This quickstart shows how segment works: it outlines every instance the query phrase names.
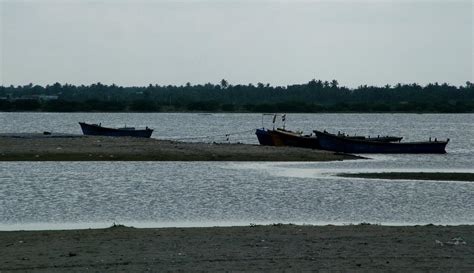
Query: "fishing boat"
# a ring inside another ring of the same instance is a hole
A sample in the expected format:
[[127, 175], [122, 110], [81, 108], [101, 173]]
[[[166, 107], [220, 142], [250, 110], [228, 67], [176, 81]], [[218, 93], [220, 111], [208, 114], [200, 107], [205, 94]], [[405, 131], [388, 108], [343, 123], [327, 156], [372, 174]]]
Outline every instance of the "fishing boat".
[[331, 134], [325, 131], [320, 131], [314, 130], [320, 145], [321, 149], [339, 152], [350, 153], [430, 153], [441, 154], [446, 152], [445, 148], [449, 141], [449, 138], [445, 141], [438, 141], [436, 138], [434, 141], [416, 142], [386, 142], [374, 141], [370, 139], [353, 139], [336, 135], [337, 134]]
[[124, 137], [126, 136], [131, 137], [135, 137], [150, 138], [152, 134], [153, 130], [147, 127], [143, 129], [137, 129], [134, 127], [110, 128], [101, 126], [101, 124], [90, 124], [83, 122], [79, 122], [81, 128], [84, 135], [107, 136]]
[[[280, 128], [274, 129], [269, 129], [261, 128], [256, 130], [257, 137], [260, 144], [266, 146], [290, 146], [307, 148], [316, 149], [320, 149], [319, 141], [315, 135], [304, 135], [300, 132], [296, 132]], [[365, 140], [379, 142], [397, 142], [401, 141], [404, 137], [390, 136], [381, 136], [373, 137], [357, 136], [352, 136], [341, 133], [338, 133], [337, 136], [345, 138], [360, 140]]]
[[[316, 149], [320, 149], [319, 141], [316, 136], [312, 134], [308, 135], [305, 135], [301, 132], [296, 132], [285, 129], [286, 114], [272, 114], [273, 118], [273, 129], [267, 129], [263, 127], [264, 122], [263, 119], [267, 114], [262, 114], [262, 128], [257, 129], [255, 133], [256, 133], [259, 143], [266, 146], [289, 146], [307, 148]], [[400, 141], [403, 137], [389, 136], [385, 136], [369, 137], [353, 135], [348, 135], [344, 133], [338, 132], [337, 136], [344, 138], [362, 140], [368, 140], [376, 142], [393, 142]], [[275, 128], [275, 122], [280, 115], [283, 124], [283, 128]]]
[[[269, 146], [285, 146], [282, 139], [275, 132], [275, 124], [277, 117], [281, 117], [283, 124], [283, 129], [285, 126], [286, 115], [284, 114], [264, 114], [266, 113], [262, 114], [262, 128], [256, 129], [255, 133], [260, 144], [260, 145]], [[272, 116], [273, 118], [272, 123], [273, 125], [273, 129], [266, 129], [264, 126], [264, 117], [266, 117], [267, 116]]]

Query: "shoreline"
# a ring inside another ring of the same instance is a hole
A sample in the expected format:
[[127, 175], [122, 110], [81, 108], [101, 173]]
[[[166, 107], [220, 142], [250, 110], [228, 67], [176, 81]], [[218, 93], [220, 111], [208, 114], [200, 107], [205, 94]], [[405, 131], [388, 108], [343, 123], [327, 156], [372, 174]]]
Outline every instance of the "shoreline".
[[315, 226], [283, 224], [265, 225], [199, 228], [135, 228], [118, 225], [103, 229], [65, 230], [50, 231], [0, 231], [0, 241], [3, 245], [0, 249], [0, 271], [70, 272], [99, 271], [123, 272], [152, 271], [221, 271], [243, 270], [264, 272], [273, 271], [303, 271], [316, 269], [341, 272], [387, 272], [402, 271], [408, 268], [418, 272], [470, 272], [474, 266], [474, 225], [448, 226], [427, 225], [423, 226], [384, 226], [364, 224], [343, 226]]
[[45, 136], [41, 134], [2, 134], [0, 138], [0, 161], [316, 161], [334, 161], [352, 159], [360, 159], [364, 157], [327, 151], [292, 147], [275, 147], [247, 144], [209, 143], [195, 142], [184, 142], [169, 140], [161, 140], [150, 138], [114, 137], [69, 135], [57, 135]]
[[316, 114], [320, 115], [331, 114], [394, 114], [437, 115], [467, 115], [474, 114], [474, 110], [463, 111], [455, 110], [448, 112], [444, 111], [428, 110], [384, 110], [333, 110], [335, 109], [319, 111], [301, 111], [297, 110], [293, 111], [271, 111], [267, 112], [263, 111], [244, 110], [242, 109], [229, 111], [219, 110], [184, 110], [172, 109], [168, 109], [156, 111], [138, 110], [116, 110], [118, 111], [104, 109], [98, 110], [73, 110], [69, 111], [59, 110], [55, 111], [51, 110], [33, 110], [19, 109], [15, 110], [9, 109], [0, 110], [0, 113], [41, 113], [64, 114], [87, 113], [132, 114], [206, 114], [204, 115], [213, 114], [273, 114], [277, 113], [298, 114]]
[[112, 223], [108, 222], [86, 223], [63, 223], [59, 224], [53, 223], [31, 223], [9, 224], [0, 224], [0, 233], [5, 232], [44, 232], [84, 230], [99, 230], [113, 228], [114, 226], [137, 229], [196, 229], [229, 228], [264, 227], [265, 226], [295, 226], [318, 227], [339, 227], [362, 226], [362, 225], [384, 227], [421, 227], [425, 226], [446, 227], [474, 226], [474, 223], [463, 222], [453, 223], [399, 223], [391, 222], [379, 223], [361, 222], [357, 223], [345, 222], [292, 222], [283, 222], [285, 223], [271, 221], [252, 223], [248, 222], [230, 222], [226, 223], [220, 222], [199, 223], [189, 222], [176, 223], [176, 222], [165, 223], [143, 222], [126, 222]]
[[381, 172], [379, 173], [369, 172], [367, 173], [340, 173], [336, 175], [340, 177], [351, 178], [379, 179], [398, 180], [420, 180], [443, 181], [471, 182], [474, 182], [474, 173], [456, 172]]

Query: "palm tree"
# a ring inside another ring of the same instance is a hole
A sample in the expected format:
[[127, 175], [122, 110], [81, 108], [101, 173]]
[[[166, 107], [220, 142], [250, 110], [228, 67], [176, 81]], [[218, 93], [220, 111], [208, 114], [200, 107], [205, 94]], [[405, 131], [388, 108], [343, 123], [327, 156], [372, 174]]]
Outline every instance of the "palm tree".
[[228, 86], [228, 82], [224, 79], [223, 78], [220, 82], [220, 84], [222, 89], [226, 89]]

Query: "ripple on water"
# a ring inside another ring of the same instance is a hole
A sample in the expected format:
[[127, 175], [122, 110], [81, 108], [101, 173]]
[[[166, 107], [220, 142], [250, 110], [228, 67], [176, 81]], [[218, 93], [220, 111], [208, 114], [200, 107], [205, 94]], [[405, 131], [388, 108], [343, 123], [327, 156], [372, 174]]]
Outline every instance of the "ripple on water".
[[[474, 183], [439, 183], [433, 182], [350, 179], [331, 176], [336, 171], [346, 170], [346, 163], [284, 163], [253, 162], [249, 163], [181, 162], [1, 162], [0, 167], [0, 217], [2, 225], [36, 223], [107, 223], [118, 222], [153, 223], [157, 226], [182, 223], [215, 223], [236, 223], [285, 222], [302, 223], [357, 223], [361, 222], [418, 224], [425, 223], [474, 223]], [[364, 160], [365, 164], [371, 164], [369, 160]]]

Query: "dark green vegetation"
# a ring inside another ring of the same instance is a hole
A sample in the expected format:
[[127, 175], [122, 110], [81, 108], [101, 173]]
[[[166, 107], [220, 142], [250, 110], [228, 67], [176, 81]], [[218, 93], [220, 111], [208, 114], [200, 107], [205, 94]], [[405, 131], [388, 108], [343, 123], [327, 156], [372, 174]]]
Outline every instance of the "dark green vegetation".
[[343, 174], [339, 174], [339, 176], [346, 177], [366, 178], [373, 179], [394, 179], [417, 180], [431, 180], [454, 181], [474, 181], [474, 173], [434, 173], [412, 172], [392, 172], [388, 173], [359, 173]]
[[148, 112], [186, 111], [209, 112], [338, 112], [409, 112], [470, 113], [474, 112], [474, 84], [467, 82], [465, 86], [455, 86], [435, 83], [422, 86], [415, 84], [399, 84], [392, 86], [377, 87], [364, 85], [354, 89], [339, 86], [337, 80], [329, 81], [312, 80], [308, 83], [284, 86], [271, 86], [267, 84], [231, 85], [224, 80], [217, 84], [192, 85], [189, 83], [183, 86], [169, 86], [150, 85], [146, 87], [125, 87], [98, 83], [87, 86], [78, 86], [56, 83], [45, 87], [31, 84], [23, 86], [0, 86], [0, 111], [53, 111], [57, 112], [92, 111], [121, 112], [125, 111]]

